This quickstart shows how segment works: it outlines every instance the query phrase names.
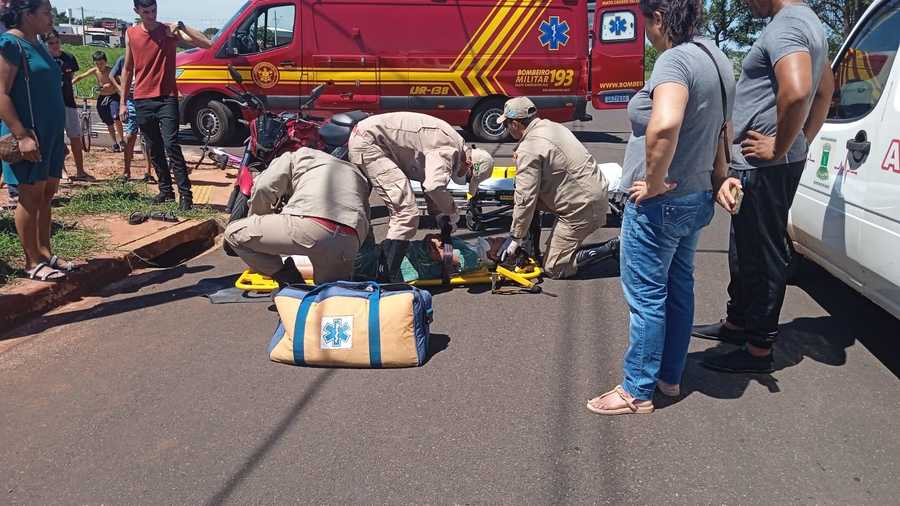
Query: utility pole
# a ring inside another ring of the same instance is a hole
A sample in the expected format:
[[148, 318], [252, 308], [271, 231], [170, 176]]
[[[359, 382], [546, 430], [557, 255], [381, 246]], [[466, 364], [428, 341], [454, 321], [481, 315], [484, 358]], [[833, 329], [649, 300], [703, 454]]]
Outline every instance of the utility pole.
[[85, 8], [81, 7], [81, 17], [82, 33], [83, 45], [87, 44], [86, 40], [85, 19], [84, 13], [84, 9]]

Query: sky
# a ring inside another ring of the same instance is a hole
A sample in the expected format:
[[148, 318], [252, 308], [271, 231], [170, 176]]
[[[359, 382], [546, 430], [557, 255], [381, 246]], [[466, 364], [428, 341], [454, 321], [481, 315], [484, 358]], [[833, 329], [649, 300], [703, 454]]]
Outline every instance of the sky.
[[[212, 27], [220, 28], [246, 0], [157, 0], [160, 20], [165, 21], [176, 21], [180, 20], [191, 26], [201, 29]], [[83, 6], [85, 16], [104, 17], [113, 17], [129, 21], [134, 19], [133, 4], [132, 0], [51, 0], [52, 5], [62, 13], [71, 8], [75, 17], [80, 19], [80, 10]]]

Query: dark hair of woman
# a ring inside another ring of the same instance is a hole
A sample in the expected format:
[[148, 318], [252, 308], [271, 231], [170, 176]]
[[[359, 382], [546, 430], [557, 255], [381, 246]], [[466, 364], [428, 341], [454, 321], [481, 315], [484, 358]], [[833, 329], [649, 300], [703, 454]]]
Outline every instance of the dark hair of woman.
[[673, 46], [691, 41], [699, 32], [702, 19], [702, 0], [640, 0], [639, 7], [645, 17], [652, 18], [654, 12], [660, 12], [664, 29]]
[[25, 13], [34, 13], [44, 4], [46, 0], [7, 0], [0, 3], [0, 20], [6, 25], [7, 29], [18, 28], [21, 24]]

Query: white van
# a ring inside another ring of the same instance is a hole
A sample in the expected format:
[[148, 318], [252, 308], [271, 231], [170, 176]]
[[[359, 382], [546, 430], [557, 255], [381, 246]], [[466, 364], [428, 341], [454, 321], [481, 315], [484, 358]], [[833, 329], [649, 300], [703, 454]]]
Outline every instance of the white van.
[[817, 137], [811, 142], [807, 163], [790, 215], [789, 231], [798, 253], [819, 265], [900, 319], [900, 89], [900, 63], [896, 57], [900, 43], [900, 0], [876, 0], [856, 25], [833, 62], [835, 77], [835, 94], [827, 120]]

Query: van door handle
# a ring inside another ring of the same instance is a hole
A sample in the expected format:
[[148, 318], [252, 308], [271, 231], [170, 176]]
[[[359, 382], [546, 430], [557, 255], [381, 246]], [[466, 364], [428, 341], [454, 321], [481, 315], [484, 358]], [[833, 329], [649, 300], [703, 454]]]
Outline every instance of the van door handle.
[[870, 152], [871, 144], [867, 138], [867, 134], [864, 130], [860, 130], [853, 139], [847, 141], [846, 146], [850, 155], [852, 163], [858, 166], [863, 164]]
[[278, 66], [287, 67], [296, 67], [296, 65], [295, 61], [291, 60], [287, 60], [285, 61], [281, 61]]

